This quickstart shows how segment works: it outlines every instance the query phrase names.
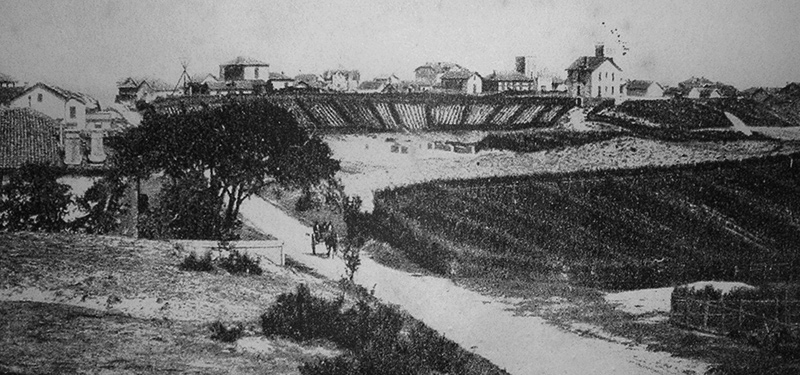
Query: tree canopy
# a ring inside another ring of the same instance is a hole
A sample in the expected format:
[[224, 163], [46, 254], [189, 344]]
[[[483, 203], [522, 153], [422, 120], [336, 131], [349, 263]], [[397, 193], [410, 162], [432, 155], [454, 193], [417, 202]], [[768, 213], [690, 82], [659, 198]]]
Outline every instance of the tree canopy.
[[339, 162], [333, 159], [329, 147], [320, 139], [307, 133], [287, 110], [263, 101], [238, 102], [231, 101], [199, 108], [184, 109], [177, 114], [160, 113], [152, 110], [146, 112], [141, 126], [130, 129], [109, 143], [115, 149], [114, 163], [125, 174], [142, 178], [161, 171], [174, 179], [180, 179], [199, 172], [208, 176], [209, 188], [216, 192], [225, 204], [223, 210], [227, 223], [233, 223], [243, 201], [268, 183], [275, 182], [285, 186], [302, 187], [313, 185], [323, 179], [331, 179], [339, 168]]
[[69, 186], [58, 182], [59, 173], [52, 167], [44, 165], [28, 164], [11, 174], [9, 183], [0, 187], [0, 229], [11, 231], [43, 231], [54, 232], [62, 230], [67, 225], [63, 219], [72, 200]]

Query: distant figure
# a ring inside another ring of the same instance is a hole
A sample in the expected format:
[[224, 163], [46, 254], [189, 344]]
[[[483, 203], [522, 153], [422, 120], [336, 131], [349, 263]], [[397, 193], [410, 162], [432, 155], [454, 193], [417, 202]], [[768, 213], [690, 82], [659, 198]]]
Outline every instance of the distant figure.
[[337, 234], [333, 231], [331, 230], [325, 239], [325, 243], [327, 250], [327, 255], [329, 259], [331, 256], [331, 251], [335, 257], [337, 251], [338, 241]]
[[312, 255], [316, 255], [316, 244], [320, 242], [321, 238], [321, 227], [319, 223], [315, 221], [313, 226], [313, 230], [311, 238]]

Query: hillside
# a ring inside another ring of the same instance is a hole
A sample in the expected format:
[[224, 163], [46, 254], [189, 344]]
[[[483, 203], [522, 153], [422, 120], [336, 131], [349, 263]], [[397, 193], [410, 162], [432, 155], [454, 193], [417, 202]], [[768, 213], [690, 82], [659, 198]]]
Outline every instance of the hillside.
[[576, 104], [572, 98], [514, 97], [500, 95], [488, 96], [477, 96], [430, 94], [365, 95], [361, 94], [271, 94], [264, 96], [245, 96], [232, 98], [210, 97], [165, 98], [155, 102], [154, 107], [158, 112], [173, 113], [210, 106], [218, 105], [226, 100], [251, 100], [267, 102], [284, 108], [293, 113], [300, 124], [306, 128], [340, 132], [479, 130], [504, 130], [551, 126]]
[[410, 258], [432, 270], [466, 277], [493, 275], [539, 279], [566, 276], [572, 283], [615, 289], [632, 289], [707, 279], [754, 282], [787, 280], [800, 271], [800, 259], [794, 249], [800, 238], [800, 205], [796, 198], [800, 193], [800, 170], [791, 161], [799, 154], [755, 160], [621, 171], [589, 172], [429, 183], [380, 192], [376, 196], [373, 231], [378, 237], [404, 250]]
[[335, 349], [313, 346], [302, 346], [288, 340], [253, 337], [234, 345], [212, 340], [208, 325], [216, 320], [225, 323], [242, 322], [250, 333], [256, 330], [256, 319], [279, 294], [291, 291], [301, 282], [313, 285], [315, 290], [332, 297], [335, 288], [314, 277], [266, 264], [267, 272], [257, 277], [232, 276], [224, 272], [204, 273], [180, 271], [177, 266], [187, 253], [166, 242], [64, 234], [0, 233], [0, 328], [4, 333], [0, 339], [0, 373], [96, 373], [100, 372], [157, 374], [166, 372], [226, 374], [232, 371], [242, 374], [297, 374], [297, 366], [320, 355], [336, 355]]

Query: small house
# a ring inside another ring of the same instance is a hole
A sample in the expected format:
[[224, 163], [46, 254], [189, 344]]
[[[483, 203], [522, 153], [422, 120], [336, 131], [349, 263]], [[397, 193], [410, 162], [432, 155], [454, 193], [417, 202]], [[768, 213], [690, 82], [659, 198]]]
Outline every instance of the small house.
[[721, 98], [722, 96], [719, 90], [715, 88], [711, 87], [693, 87], [688, 93], [685, 97], [692, 99], [708, 99]]
[[441, 75], [441, 86], [445, 91], [465, 93], [468, 94], [479, 94], [483, 92], [483, 79], [477, 72], [463, 71], [450, 71]]
[[644, 99], [653, 98], [664, 98], [664, 94], [665, 88], [657, 82], [646, 80], [629, 80], [625, 86], [625, 94], [632, 99], [640, 98]]
[[488, 92], [521, 91], [536, 91], [536, 80], [518, 72], [494, 72], [483, 79], [483, 91]]
[[330, 70], [323, 72], [322, 79], [327, 90], [345, 92], [351, 92], [356, 91], [360, 83], [360, 72], [357, 70], [344, 70], [341, 69], [337, 70]]
[[282, 73], [275, 73], [271, 72], [269, 75], [269, 80], [266, 82], [270, 90], [283, 90], [288, 88], [293, 87], [295, 82], [293, 78], [287, 76]]

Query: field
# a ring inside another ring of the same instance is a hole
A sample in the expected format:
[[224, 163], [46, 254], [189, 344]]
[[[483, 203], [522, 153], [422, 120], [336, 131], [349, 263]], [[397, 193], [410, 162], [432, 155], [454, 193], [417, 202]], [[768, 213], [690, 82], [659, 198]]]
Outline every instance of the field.
[[429, 183], [384, 191], [377, 194], [374, 213], [378, 237], [406, 251], [410, 258], [429, 269], [459, 276], [511, 275], [530, 279], [565, 278], [576, 284], [611, 289], [630, 289], [668, 285], [701, 279], [718, 279], [753, 282], [790, 280], [800, 271], [800, 259], [794, 250], [800, 238], [799, 214], [800, 171], [791, 160], [798, 158], [798, 154], [758, 160], [666, 168], [645, 168], [637, 170], [576, 173]]
[[642, 101], [627, 101], [607, 111], [607, 114], [655, 127], [683, 130], [690, 130], [712, 128], [727, 128], [732, 126], [723, 113], [729, 112], [744, 121], [746, 125], [753, 127], [761, 127], [768, 126], [775, 127], [798, 126], [781, 118], [765, 105], [749, 99], [726, 98], [701, 100], [685, 99]]

